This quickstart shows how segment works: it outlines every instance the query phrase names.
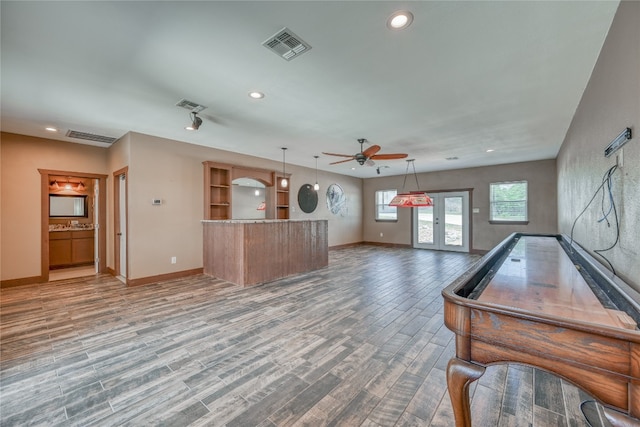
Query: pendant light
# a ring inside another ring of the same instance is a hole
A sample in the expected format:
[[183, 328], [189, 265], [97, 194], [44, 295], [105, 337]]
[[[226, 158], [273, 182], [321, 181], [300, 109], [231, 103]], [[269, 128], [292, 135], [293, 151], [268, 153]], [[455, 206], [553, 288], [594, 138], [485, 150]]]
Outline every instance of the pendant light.
[[316, 175], [316, 179], [315, 183], [313, 187], [315, 191], [319, 191], [320, 187], [318, 181], [318, 168], [317, 164], [319, 156], [317, 155], [314, 156], [315, 160]]
[[283, 150], [283, 172], [282, 176], [281, 185], [282, 188], [286, 188], [288, 186], [288, 182], [286, 178], [285, 167], [285, 153], [287, 149], [286, 147], [282, 147], [281, 149]]
[[[433, 206], [433, 200], [424, 192], [419, 190], [419, 186], [416, 172], [415, 170], [414, 159], [409, 159], [407, 162], [407, 166], [403, 183], [402, 192], [396, 195], [389, 204], [389, 206], [404, 207], [424, 207]], [[410, 163], [413, 167], [413, 172], [416, 182], [417, 191], [404, 192], [407, 177]]]

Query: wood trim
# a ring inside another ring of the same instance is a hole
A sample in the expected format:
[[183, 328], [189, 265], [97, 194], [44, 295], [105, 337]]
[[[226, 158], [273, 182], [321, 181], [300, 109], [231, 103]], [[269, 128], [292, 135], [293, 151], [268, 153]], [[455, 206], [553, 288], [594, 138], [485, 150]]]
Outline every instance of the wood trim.
[[126, 279], [126, 283], [128, 287], [131, 287], [145, 285], [155, 283], [162, 281], [172, 280], [195, 275], [203, 274], [203, 268], [197, 268], [195, 269], [187, 270], [176, 272], [134, 279]]
[[[120, 272], [120, 241], [118, 238], [118, 233], [120, 233], [120, 216], [119, 212], [120, 208], [120, 195], [119, 176], [125, 174], [125, 205], [127, 201], [128, 191], [128, 166], [127, 166], [113, 172], [113, 186], [114, 202], [114, 229], [113, 233], [114, 263], [113, 276], [117, 276]], [[127, 248], [127, 261], [128, 259], [128, 231], [127, 229], [125, 245]], [[126, 205], [125, 208], [125, 220], [128, 225], [128, 210]], [[127, 268], [127, 275], [129, 270], [128, 261], [126, 264]]]
[[490, 219], [489, 224], [496, 225], [528, 225], [529, 223], [529, 221], [499, 221], [491, 220]]
[[472, 193], [474, 189], [475, 188], [461, 188], [459, 189], [448, 189], [428, 190], [420, 190], [429, 193], [437, 193], [456, 192], [467, 192]]
[[116, 277], [116, 273], [115, 270], [109, 267], [106, 268], [106, 273], [111, 275], [112, 276]]
[[362, 242], [362, 244], [367, 245], [379, 246], [383, 247], [396, 248], [400, 248], [413, 249], [413, 246], [410, 244], [398, 244], [394, 243], [376, 242], [372, 242], [364, 241], [366, 242]]
[[0, 281], [0, 288], [7, 288], [26, 285], [41, 283], [48, 281], [48, 273], [46, 280], [43, 276], [36, 276], [14, 279], [4, 280]]
[[232, 181], [238, 178], [249, 178], [260, 181], [262, 183], [267, 187], [270, 187], [274, 185], [273, 171], [269, 170], [236, 166], [231, 166], [231, 175]]
[[49, 281], [49, 231], [48, 227], [49, 223], [49, 183], [52, 176], [61, 175], [80, 178], [98, 179], [99, 200], [98, 223], [98, 255], [99, 260], [98, 267], [98, 272], [102, 273], [106, 272], [106, 205], [107, 198], [106, 193], [107, 188], [106, 181], [109, 175], [92, 173], [43, 169], [38, 168], [41, 178], [41, 274], [40, 278], [43, 283]]
[[364, 245], [367, 243], [360, 241], [362, 242], [357, 242], [339, 245], [331, 246], [327, 249], [329, 249], [329, 251], [342, 249], [359, 246]]
[[41, 255], [41, 262], [40, 273], [43, 282], [47, 282], [49, 279], [49, 260], [50, 256], [49, 251], [49, 209], [50, 211], [49, 202], [49, 177], [51, 171], [38, 169], [41, 176]]

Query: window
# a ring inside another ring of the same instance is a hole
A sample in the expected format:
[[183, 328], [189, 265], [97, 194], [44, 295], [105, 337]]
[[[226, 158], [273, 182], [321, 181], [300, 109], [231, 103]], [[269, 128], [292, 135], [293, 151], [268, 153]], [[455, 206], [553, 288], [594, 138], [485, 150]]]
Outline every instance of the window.
[[389, 206], [389, 204], [393, 198], [397, 195], [397, 190], [381, 190], [376, 192], [375, 196], [376, 204], [376, 215], [375, 217], [376, 221], [397, 221], [397, 208], [394, 206]]
[[519, 181], [517, 182], [502, 182], [490, 184], [490, 221], [501, 222], [527, 222], [528, 218], [527, 199], [528, 199], [527, 190], [527, 181]]

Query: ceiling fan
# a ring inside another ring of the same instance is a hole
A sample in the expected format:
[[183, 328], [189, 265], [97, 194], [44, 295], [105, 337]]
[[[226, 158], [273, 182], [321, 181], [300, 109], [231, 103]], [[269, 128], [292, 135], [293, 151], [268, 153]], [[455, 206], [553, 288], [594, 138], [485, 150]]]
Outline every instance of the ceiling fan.
[[372, 166], [375, 164], [373, 159], [380, 160], [389, 160], [406, 158], [409, 155], [404, 153], [386, 154], [377, 154], [382, 148], [378, 145], [373, 145], [365, 150], [363, 150], [363, 144], [368, 141], [363, 138], [357, 140], [360, 144], [361, 148], [360, 152], [353, 155], [349, 155], [323, 152], [322, 154], [341, 157], [348, 157], [348, 159], [329, 163], [332, 165], [347, 162], [352, 160], [356, 160], [361, 165], [367, 164], [368, 166]]

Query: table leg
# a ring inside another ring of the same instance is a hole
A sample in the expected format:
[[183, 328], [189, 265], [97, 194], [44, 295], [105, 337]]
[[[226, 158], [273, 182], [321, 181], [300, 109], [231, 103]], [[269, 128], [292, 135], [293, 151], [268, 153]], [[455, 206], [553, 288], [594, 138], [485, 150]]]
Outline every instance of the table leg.
[[471, 427], [471, 418], [468, 388], [471, 383], [481, 377], [485, 373], [485, 368], [471, 363], [455, 357], [449, 361], [447, 369], [447, 379], [448, 389], [454, 413], [456, 423], [456, 427]]

